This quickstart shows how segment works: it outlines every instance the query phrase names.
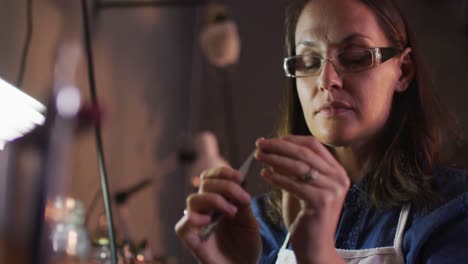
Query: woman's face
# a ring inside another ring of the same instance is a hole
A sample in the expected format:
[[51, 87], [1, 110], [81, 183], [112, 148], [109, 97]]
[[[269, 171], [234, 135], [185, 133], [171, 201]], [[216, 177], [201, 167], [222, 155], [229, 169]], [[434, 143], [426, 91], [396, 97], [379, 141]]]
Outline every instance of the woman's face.
[[[309, 130], [321, 142], [330, 146], [349, 146], [365, 144], [380, 133], [389, 117], [394, 93], [402, 91], [407, 87], [400, 82], [401, 74], [401, 58], [397, 56], [376, 67], [358, 72], [350, 73], [338, 73], [328, 60], [324, 63], [320, 72], [313, 76], [297, 78], [297, 90]], [[295, 33], [296, 47], [296, 55], [312, 52], [322, 57], [331, 57], [339, 51], [356, 48], [391, 47], [390, 43], [379, 24], [377, 18], [371, 9], [364, 4], [357, 0], [312, 0], [306, 5], [299, 18]]]

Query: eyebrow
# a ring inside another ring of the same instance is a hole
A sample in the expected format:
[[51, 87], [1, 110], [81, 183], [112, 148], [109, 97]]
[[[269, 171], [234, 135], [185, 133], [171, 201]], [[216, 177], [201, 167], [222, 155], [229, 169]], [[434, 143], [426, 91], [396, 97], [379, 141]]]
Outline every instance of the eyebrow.
[[352, 34], [346, 37], [339, 42], [340, 43], [345, 43], [357, 38], [362, 38], [370, 40], [371, 39], [367, 36], [359, 33], [356, 33]]
[[301, 45], [303, 45], [307, 47], [317, 46], [316, 45], [316, 43], [312, 41], [302, 41], [298, 43], [297, 42], [296, 47], [297, 47]]
[[[370, 39], [370, 38], [365, 35], [358, 33], [354, 33], [350, 35], [349, 35], [338, 42], [339, 43], [341, 44], [344, 43], [351, 41], [357, 38], [362, 38], [371, 40]], [[295, 45], [298, 47], [302, 45], [308, 47], [318, 46], [317, 45], [314, 41], [303, 40], [305, 41], [301, 41]]]

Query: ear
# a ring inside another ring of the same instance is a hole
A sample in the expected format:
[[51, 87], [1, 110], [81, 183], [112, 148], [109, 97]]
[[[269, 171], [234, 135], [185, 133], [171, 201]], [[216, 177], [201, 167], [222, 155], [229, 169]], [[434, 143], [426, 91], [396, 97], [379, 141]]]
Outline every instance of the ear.
[[412, 53], [412, 49], [410, 48], [405, 48], [399, 57], [400, 72], [400, 76], [397, 83], [395, 90], [397, 92], [403, 92], [407, 90], [410, 84], [413, 80], [415, 76], [415, 71], [416, 66], [413, 60]]

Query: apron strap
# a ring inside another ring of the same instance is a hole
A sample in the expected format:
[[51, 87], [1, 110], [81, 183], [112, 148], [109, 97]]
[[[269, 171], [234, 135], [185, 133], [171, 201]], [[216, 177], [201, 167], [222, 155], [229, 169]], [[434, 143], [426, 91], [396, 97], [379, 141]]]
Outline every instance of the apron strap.
[[286, 237], [282, 245], [280, 250], [286, 250], [287, 248], [288, 243], [289, 245], [290, 233], [288, 232]]
[[[400, 212], [400, 214], [396, 231], [393, 248], [396, 250], [397, 255], [399, 255], [400, 259], [404, 260], [404, 255], [402, 249], [403, 236], [411, 207], [409, 204], [403, 206]], [[288, 232], [280, 250], [286, 250], [289, 243], [290, 235], [290, 233]]]
[[394, 241], [394, 247], [398, 252], [402, 252], [402, 247], [403, 237], [408, 217], [410, 210], [410, 205], [406, 203], [401, 210], [397, 228]]

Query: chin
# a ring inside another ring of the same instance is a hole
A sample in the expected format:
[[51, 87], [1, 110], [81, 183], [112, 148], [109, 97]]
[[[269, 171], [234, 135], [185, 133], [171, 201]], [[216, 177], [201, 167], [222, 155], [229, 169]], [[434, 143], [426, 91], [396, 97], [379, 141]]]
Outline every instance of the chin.
[[328, 146], [339, 147], [343, 147], [351, 145], [354, 140], [352, 139], [356, 138], [346, 129], [321, 129], [319, 130], [310, 130], [314, 132], [312, 133], [314, 137], [322, 143]]
[[321, 143], [327, 146], [334, 147], [346, 147], [350, 145], [352, 141], [344, 138], [340, 138], [336, 137], [332, 138], [330, 137], [324, 138], [316, 137]]

